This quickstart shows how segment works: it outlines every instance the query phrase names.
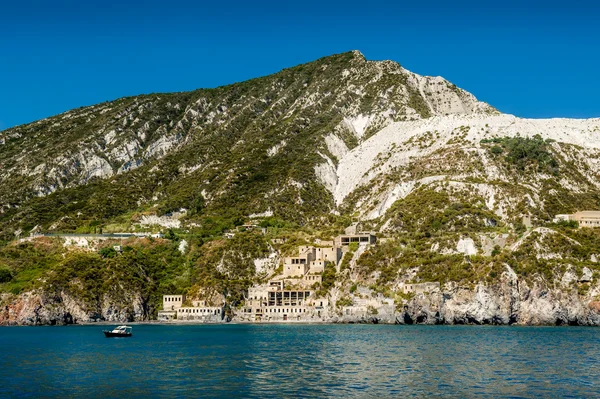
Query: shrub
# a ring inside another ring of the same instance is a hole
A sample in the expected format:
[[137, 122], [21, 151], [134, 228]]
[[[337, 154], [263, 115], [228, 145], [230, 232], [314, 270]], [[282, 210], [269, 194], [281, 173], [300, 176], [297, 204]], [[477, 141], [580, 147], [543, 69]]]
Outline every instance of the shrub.
[[103, 258], [113, 258], [115, 257], [117, 253], [114, 248], [110, 247], [106, 247], [102, 248], [98, 251], [99, 255]]
[[336, 307], [341, 308], [339, 307], [351, 306], [353, 305], [353, 301], [351, 298], [347, 297], [343, 297], [339, 299], [338, 299], [336, 303]]
[[0, 283], [3, 283], [8, 282], [12, 280], [12, 274], [10, 270], [4, 268], [0, 268]]
[[502, 147], [501, 147], [497, 145], [493, 145], [495, 146], [491, 147], [490, 152], [495, 155], [498, 155], [502, 153], [503, 152]]

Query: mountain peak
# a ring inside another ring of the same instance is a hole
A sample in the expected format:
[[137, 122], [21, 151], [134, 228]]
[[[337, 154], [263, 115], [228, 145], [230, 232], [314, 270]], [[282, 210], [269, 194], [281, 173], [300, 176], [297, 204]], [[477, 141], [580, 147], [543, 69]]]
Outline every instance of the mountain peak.
[[366, 60], [366, 57], [358, 50], [352, 50], [351, 53], [352, 53], [354, 57], [364, 60]]

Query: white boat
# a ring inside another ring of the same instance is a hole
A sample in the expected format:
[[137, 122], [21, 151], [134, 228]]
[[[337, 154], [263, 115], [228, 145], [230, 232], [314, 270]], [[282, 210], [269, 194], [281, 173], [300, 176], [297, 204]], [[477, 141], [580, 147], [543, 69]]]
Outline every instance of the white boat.
[[105, 337], [131, 337], [132, 335], [132, 327], [123, 325], [124, 326], [119, 326], [110, 331], [108, 330], [103, 330]]

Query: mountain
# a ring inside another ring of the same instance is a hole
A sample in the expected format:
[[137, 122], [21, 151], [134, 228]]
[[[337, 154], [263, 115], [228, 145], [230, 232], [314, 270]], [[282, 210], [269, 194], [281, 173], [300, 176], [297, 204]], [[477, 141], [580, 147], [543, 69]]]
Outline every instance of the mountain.
[[[455, 114], [496, 113], [493, 109], [441, 78], [422, 77], [407, 71], [394, 62], [369, 62], [357, 51], [325, 58], [266, 77], [215, 89], [185, 93], [139, 96], [79, 109], [2, 132], [0, 209], [5, 231], [20, 229], [27, 232], [39, 223], [45, 231], [82, 228], [129, 211], [157, 206], [162, 214], [183, 207], [190, 209], [199, 204], [209, 212], [223, 213], [224, 208], [238, 217], [269, 210], [283, 217], [302, 222], [336, 207], [329, 175], [345, 153], [394, 121], [419, 120], [435, 115]], [[98, 193], [114, 192], [120, 203], [110, 203]], [[64, 204], [64, 196], [77, 200], [76, 204]]]
[[[141, 95], [73, 110], [60, 115], [0, 132], [0, 265], [11, 276], [0, 286], [6, 303], [47, 302], [62, 310], [41, 320], [64, 319], [64, 302], [75, 302], [95, 291], [76, 312], [80, 320], [94, 311], [98, 318], [139, 319], [154, 317], [161, 293], [218, 287], [235, 301], [242, 300], [244, 288], [273, 271], [259, 269], [260, 259], [276, 259], [317, 238], [328, 240], [353, 223], [384, 238], [380, 245], [348, 256], [348, 270], [338, 270], [329, 297], [359, 300], [349, 289], [355, 284], [406, 305], [410, 320], [426, 315], [426, 320], [441, 320], [429, 296], [404, 298], [400, 288], [409, 282], [437, 282], [441, 284], [439, 295], [467, 295], [469, 304], [485, 291], [489, 297], [513, 298], [519, 304], [535, 293], [542, 299], [548, 291], [557, 298], [570, 298], [568, 304], [549, 303], [560, 315], [538, 316], [538, 301], [531, 305], [529, 323], [574, 322], [563, 310], [578, 306], [585, 310], [600, 300], [595, 259], [600, 239], [595, 231], [550, 223], [555, 215], [600, 207], [600, 119], [524, 119], [502, 113], [442, 78], [419, 76], [390, 61], [368, 61], [357, 50], [320, 59], [272, 75], [227, 86], [184, 93]], [[84, 233], [169, 230], [170, 240], [158, 243], [146, 239], [132, 240], [124, 257], [110, 257], [68, 250], [51, 238], [18, 243], [13, 240], [34, 233]], [[222, 240], [222, 233], [254, 218], [270, 229], [267, 238], [244, 233], [236, 240]], [[513, 302], [493, 299], [509, 310], [500, 316], [481, 316], [478, 320], [514, 320]], [[578, 324], [596, 324], [592, 311], [582, 310], [575, 319]], [[289, 239], [283, 247], [272, 246], [269, 240], [280, 236]], [[507, 289], [516, 280], [529, 289], [515, 293]], [[463, 308], [461, 316], [447, 315], [441, 319], [470, 321]], [[130, 281], [126, 284], [90, 284], [97, 281]]]

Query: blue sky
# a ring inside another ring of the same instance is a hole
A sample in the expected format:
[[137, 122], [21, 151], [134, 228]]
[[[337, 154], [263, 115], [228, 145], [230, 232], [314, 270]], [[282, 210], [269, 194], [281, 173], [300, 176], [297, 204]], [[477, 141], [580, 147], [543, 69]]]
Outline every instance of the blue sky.
[[81, 106], [141, 93], [183, 91], [226, 84], [272, 73], [284, 68], [335, 53], [356, 49], [372, 60], [390, 59], [417, 73], [442, 76], [504, 112], [526, 117], [600, 117], [600, 6], [591, 1], [451, 1], [323, 1], [185, 1], [26, 1], [5, 0], [0, 13], [0, 129], [32, 121]]

